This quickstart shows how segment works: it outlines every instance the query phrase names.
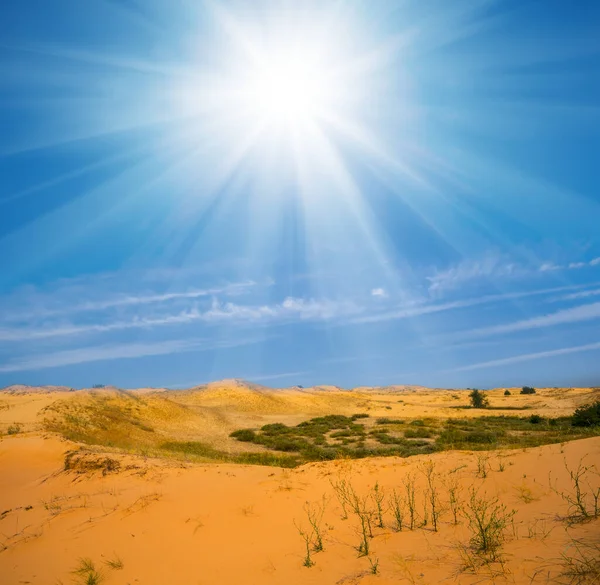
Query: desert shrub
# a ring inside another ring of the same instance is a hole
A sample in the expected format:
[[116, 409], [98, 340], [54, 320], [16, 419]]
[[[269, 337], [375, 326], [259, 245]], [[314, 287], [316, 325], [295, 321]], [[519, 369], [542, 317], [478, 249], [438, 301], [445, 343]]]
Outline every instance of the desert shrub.
[[543, 418], [539, 415], [534, 414], [529, 417], [529, 422], [532, 424], [540, 424], [543, 420]]
[[393, 424], [395, 421], [389, 418], [385, 417], [379, 417], [381, 418], [377, 418], [375, 422], [379, 425], [389, 424]]
[[351, 437], [354, 433], [350, 430], [345, 429], [347, 430], [343, 430], [332, 432], [330, 436], [333, 438]]
[[480, 496], [476, 490], [472, 488], [469, 500], [463, 508], [463, 513], [466, 517], [471, 534], [470, 545], [476, 553], [486, 556], [495, 561], [498, 557], [498, 551], [504, 539], [507, 526], [516, 511], [508, 511], [505, 505], [500, 503], [497, 497], [488, 499], [485, 495]]
[[487, 408], [489, 405], [489, 400], [487, 396], [485, 396], [483, 392], [475, 389], [469, 393], [469, 397], [472, 407], [480, 409]]
[[425, 422], [422, 420], [420, 419], [416, 419], [410, 422], [411, 427], [412, 426], [425, 426]]
[[497, 434], [493, 432], [489, 431], [476, 431], [472, 432], [466, 433], [465, 438], [465, 442], [469, 443], [482, 444], [493, 444], [497, 442], [498, 438]]
[[12, 435], [19, 434], [21, 431], [21, 425], [16, 423], [16, 424], [9, 425], [7, 429], [7, 433], [8, 435]]
[[273, 435], [286, 433], [292, 430], [283, 423], [271, 423], [261, 427], [261, 431], [266, 434]]
[[352, 415], [351, 418], [353, 420], [368, 418], [369, 418], [369, 414], [365, 413], [358, 413]]
[[527, 386], [523, 386], [520, 392], [520, 394], [527, 395], [536, 394], [536, 392], [535, 388]]
[[511, 393], [508, 389], [504, 391], [504, 396], [510, 396], [511, 394]]
[[574, 413], [572, 419], [572, 425], [578, 427], [591, 427], [600, 425], [600, 399], [591, 404], [577, 408]]
[[243, 442], [252, 442], [256, 439], [256, 434], [253, 430], [249, 429], [240, 429], [230, 433], [230, 437], [231, 437]]

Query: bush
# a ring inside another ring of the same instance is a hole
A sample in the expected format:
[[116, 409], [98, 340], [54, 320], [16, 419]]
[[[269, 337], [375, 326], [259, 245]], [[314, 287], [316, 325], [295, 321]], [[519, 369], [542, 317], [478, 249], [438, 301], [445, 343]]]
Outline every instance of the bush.
[[600, 399], [591, 404], [577, 408], [574, 413], [572, 419], [572, 425], [579, 427], [591, 427], [600, 425]]
[[14, 425], [10, 425], [7, 430], [8, 435], [13, 435], [17, 434], [21, 432], [21, 426], [18, 424], [12, 424]]
[[540, 416], [535, 414], [530, 416], [529, 421], [532, 424], [538, 424], [542, 422], [543, 420], [544, 419]]
[[469, 396], [471, 403], [471, 407], [481, 409], [489, 407], [489, 399], [484, 394], [484, 393], [476, 389], [475, 389], [470, 392]]
[[230, 436], [231, 437], [243, 442], [253, 442], [256, 438], [256, 434], [253, 430], [249, 429], [240, 429], [242, 430], [237, 430], [231, 433]]
[[512, 393], [508, 390], [505, 390], [504, 392], [504, 396], [510, 396], [511, 394]]
[[520, 392], [520, 394], [525, 395], [535, 394], [536, 392], [535, 388], [526, 386], [524, 386]]
[[369, 418], [369, 414], [365, 413], [356, 413], [358, 414], [354, 414], [351, 416], [351, 420], [363, 419], [364, 418]]

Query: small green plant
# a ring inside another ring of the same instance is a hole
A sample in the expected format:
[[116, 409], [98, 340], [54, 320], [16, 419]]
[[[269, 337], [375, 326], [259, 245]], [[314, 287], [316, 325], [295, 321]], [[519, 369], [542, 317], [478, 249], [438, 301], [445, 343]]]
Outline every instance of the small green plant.
[[371, 574], [376, 575], [379, 573], [379, 558], [371, 559], [373, 558], [369, 557], [370, 569]]
[[408, 509], [409, 525], [410, 530], [414, 530], [416, 522], [416, 497], [415, 478], [413, 474], [410, 473], [405, 476], [403, 483], [405, 489], [406, 503]]
[[578, 522], [600, 517], [600, 486], [592, 485], [590, 476], [600, 476], [594, 465], [583, 465], [583, 459], [579, 461], [577, 468], [570, 469], [565, 458], [564, 465], [570, 478], [572, 487], [570, 491], [560, 491], [550, 483], [551, 489], [561, 497], [569, 505], [569, 515], [567, 519], [571, 522]]
[[511, 393], [508, 389], [504, 391], [504, 396], [510, 396], [511, 394]]
[[320, 552], [324, 550], [322, 524], [326, 506], [326, 499], [324, 495], [320, 503], [314, 503], [306, 502], [304, 508], [308, 522], [312, 529], [313, 539], [313, 548], [314, 552]]
[[474, 388], [469, 394], [469, 398], [471, 403], [472, 408], [483, 409], [489, 407], [489, 400], [487, 396], [481, 391]]
[[384, 511], [383, 504], [385, 500], [385, 494], [383, 489], [379, 485], [377, 481], [373, 487], [372, 494], [372, 498], [375, 504], [376, 511], [378, 523], [378, 528], [384, 528], [384, 522], [383, 515]]
[[477, 456], [477, 470], [476, 475], [484, 479], [487, 477], [489, 469], [489, 457], [486, 455], [481, 455], [481, 454]]
[[80, 558], [78, 565], [72, 572], [77, 582], [81, 585], [99, 585], [105, 578], [102, 572], [96, 569], [94, 562], [88, 558]]
[[488, 498], [484, 495], [479, 495], [478, 490], [472, 487], [469, 500], [464, 508], [463, 512], [467, 520], [471, 534], [470, 544], [473, 551], [493, 561], [498, 560], [498, 551], [505, 538], [505, 531], [516, 510], [508, 511], [505, 505], [500, 503], [498, 497]]
[[308, 530], [294, 522], [297, 530], [304, 542], [305, 546], [305, 556], [303, 562], [303, 566], [309, 568], [313, 566], [314, 564], [311, 557], [311, 553], [312, 533]]
[[428, 488], [427, 493], [427, 498], [429, 502], [433, 529], [436, 533], [438, 530], [439, 519], [441, 511], [438, 492], [437, 483], [436, 484], [437, 474], [435, 471], [435, 464], [431, 461], [427, 461], [423, 467], [423, 472], [425, 476]]
[[17, 423], [8, 426], [7, 430], [7, 434], [10, 435], [15, 435], [20, 433], [22, 429], [21, 425]]
[[394, 526], [394, 530], [398, 532], [402, 530], [404, 518], [404, 511], [402, 502], [400, 497], [394, 488], [390, 497], [390, 507], [392, 511], [394, 518], [395, 523]]
[[540, 424], [543, 420], [543, 419], [540, 415], [534, 414], [529, 417], [529, 422], [532, 424]]
[[561, 576], [567, 579], [569, 584], [576, 585], [592, 585], [600, 582], [600, 545], [596, 543], [585, 542], [580, 540], [573, 540], [562, 554], [561, 567], [562, 567]]
[[453, 478], [447, 486], [448, 490], [449, 500], [449, 505], [453, 518], [453, 524], [456, 525], [459, 523], [459, 518], [461, 510], [460, 494], [461, 492], [460, 484], [456, 478]]
[[525, 386], [521, 388], [520, 394], [525, 395], [529, 395], [536, 394], [536, 392], [535, 388], [527, 386]]
[[120, 557], [116, 556], [114, 558], [106, 560], [105, 563], [110, 569], [115, 570], [121, 570], [124, 568], [124, 564]]
[[342, 510], [342, 520], [346, 520], [348, 517], [348, 506], [350, 505], [353, 489], [349, 481], [345, 478], [341, 478], [336, 481], [330, 480], [330, 485], [332, 486]]

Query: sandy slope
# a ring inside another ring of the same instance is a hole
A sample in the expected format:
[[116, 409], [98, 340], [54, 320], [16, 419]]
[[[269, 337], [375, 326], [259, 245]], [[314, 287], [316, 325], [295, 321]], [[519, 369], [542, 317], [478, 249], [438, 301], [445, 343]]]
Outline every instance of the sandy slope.
[[[372, 543], [373, 557], [379, 559], [381, 575], [370, 576], [368, 560], [356, 557], [357, 520], [340, 520], [340, 507], [328, 482], [339, 477], [350, 477], [358, 490], [365, 493], [376, 481], [389, 492], [410, 470], [418, 472], [419, 511], [424, 479], [418, 470], [425, 458], [389, 459], [311, 464], [288, 472], [272, 468], [221, 465], [178, 467], [130, 458], [122, 463], [134, 468], [108, 474], [63, 472], [63, 457], [69, 443], [33, 435], [5, 438], [0, 445], [0, 491], [3, 511], [0, 527], [4, 549], [0, 554], [0, 581], [6, 584], [71, 582], [78, 557], [89, 557], [102, 567], [102, 561], [119, 556], [125, 565], [121, 571], [104, 568], [107, 583], [281, 584], [300, 583], [434, 583], [456, 576], [459, 583], [476, 583], [493, 567], [483, 568], [478, 576], [460, 572], [461, 563], [457, 543], [466, 543], [469, 537], [464, 523], [454, 528], [449, 511], [444, 512], [438, 534], [428, 528], [397, 533], [388, 528], [376, 529]], [[476, 457], [469, 453], [445, 453], [428, 457], [440, 472], [440, 479], [457, 476], [465, 489], [473, 484], [492, 494], [498, 494], [506, 505], [517, 510], [515, 521], [518, 538], [511, 536], [505, 547], [508, 582], [528, 583], [538, 569], [557, 570], [554, 565], [569, 541], [565, 523], [556, 518], [568, 511], [563, 501], [547, 487], [550, 471], [561, 489], [569, 487], [562, 457], [575, 463], [585, 456], [589, 463], [600, 463], [600, 439], [590, 439], [517, 452], [493, 452], [490, 461], [492, 470], [486, 479], [476, 478]], [[325, 518], [325, 552], [314, 555], [315, 566], [309, 569], [302, 566], [303, 545], [292, 521], [305, 522], [302, 509], [305, 501], [319, 502], [324, 494], [328, 500]], [[600, 523], [596, 521], [571, 528], [574, 537], [599, 537]], [[497, 471], [500, 461], [506, 465], [503, 472]], [[440, 482], [443, 500], [448, 498]], [[386, 523], [391, 524], [391, 515], [386, 513]]]
[[[81, 557], [90, 557], [103, 572], [105, 584], [269, 584], [438, 583], [446, 580], [461, 583], [559, 583], [560, 557], [575, 537], [600, 542], [600, 520], [569, 526], [560, 518], [568, 514], [568, 506], [549, 486], [550, 479], [559, 491], [570, 488], [564, 460], [573, 468], [581, 460], [600, 469], [600, 437], [527, 450], [489, 452], [489, 476], [477, 477], [477, 453], [451, 452], [406, 459], [390, 458], [309, 464], [293, 470], [251, 466], [181, 464], [126, 455], [89, 452], [64, 471], [65, 455], [79, 447], [40, 430], [43, 409], [59, 400], [87, 405], [89, 392], [21, 392], [0, 394], [0, 429], [19, 421], [25, 432], [0, 440], [0, 584], [69, 584], [78, 582], [72, 572]], [[374, 416], [468, 416], [470, 411], [456, 411], [449, 407], [466, 402], [466, 391], [439, 392], [423, 389], [342, 391], [334, 389], [290, 389], [278, 392], [237, 383], [218, 383], [196, 390], [165, 394], [143, 393], [140, 404], [161, 424], [181, 425], [183, 433], [225, 434], [229, 429], [270, 420], [297, 421], [319, 413], [368, 411]], [[412, 531], [394, 532], [390, 510], [385, 511], [385, 528], [375, 528], [371, 558], [379, 560], [380, 575], [371, 575], [368, 558], [359, 558], [356, 549], [359, 542], [357, 517], [341, 520], [341, 507], [329, 482], [349, 478], [359, 494], [367, 495], [376, 482], [390, 495], [393, 488], [400, 490], [408, 473], [417, 477], [417, 511], [422, 516], [425, 488], [423, 464], [433, 462], [443, 510], [439, 532], [428, 526]], [[456, 478], [465, 499], [471, 485], [492, 497], [497, 495], [506, 506], [517, 511], [504, 548], [504, 570], [498, 563], [481, 567], [476, 575], [465, 571], [460, 549], [470, 541], [465, 519], [455, 527], [448, 506], [448, 484]], [[512, 396], [509, 403], [532, 406], [531, 412], [566, 414], [597, 393], [588, 389], [543, 390], [534, 396]], [[327, 500], [323, 523], [325, 551], [314, 555], [315, 567], [303, 568], [303, 543], [293, 522], [306, 527], [305, 502], [315, 503]], [[502, 389], [491, 392], [492, 404], [506, 400]], [[110, 569], [105, 562], [120, 557], [123, 569]], [[600, 488], [600, 475], [589, 474], [591, 485]], [[90, 469], [98, 460], [108, 473]], [[94, 395], [113, 397], [116, 391], [106, 390]]]

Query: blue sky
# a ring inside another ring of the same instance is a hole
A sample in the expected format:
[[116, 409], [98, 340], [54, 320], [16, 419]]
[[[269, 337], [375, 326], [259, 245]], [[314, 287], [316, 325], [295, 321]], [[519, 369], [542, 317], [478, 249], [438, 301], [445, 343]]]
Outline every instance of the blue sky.
[[446, 387], [600, 385], [600, 4], [590, 1], [473, 0], [469, 1], [271, 1], [57, 0], [3, 0], [0, 11], [0, 387], [12, 383], [184, 387], [220, 378], [241, 377], [274, 386], [336, 384], [345, 387], [402, 383]]

